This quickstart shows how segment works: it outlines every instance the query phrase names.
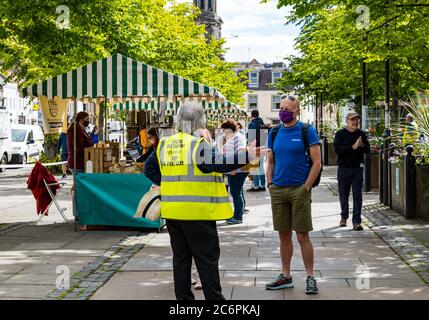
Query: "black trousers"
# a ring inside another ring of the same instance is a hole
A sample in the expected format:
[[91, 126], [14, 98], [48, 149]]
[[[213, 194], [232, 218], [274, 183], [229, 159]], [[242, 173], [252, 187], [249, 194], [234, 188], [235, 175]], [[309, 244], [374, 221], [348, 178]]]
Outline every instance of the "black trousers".
[[196, 300], [191, 288], [191, 277], [192, 257], [194, 258], [201, 282], [204, 294], [206, 300], [224, 300], [221, 289], [220, 279], [218, 265], [220, 254], [220, 249], [216, 221], [189, 221], [167, 220], [166, 223], [170, 238], [171, 245], [173, 252], [173, 266], [175, 293], [177, 300]]
[[353, 213], [352, 224], [361, 224], [362, 197], [363, 177], [363, 167], [354, 168], [350, 168], [339, 166], [337, 173], [338, 184], [339, 194], [341, 209], [341, 217], [345, 219], [349, 219], [349, 200], [350, 190], [352, 187], [353, 195]]

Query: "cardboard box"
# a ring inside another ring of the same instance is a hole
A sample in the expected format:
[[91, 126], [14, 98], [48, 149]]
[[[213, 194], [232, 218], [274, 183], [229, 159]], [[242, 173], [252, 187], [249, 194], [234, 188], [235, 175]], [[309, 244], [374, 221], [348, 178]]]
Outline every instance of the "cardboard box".
[[119, 162], [119, 143], [107, 143], [101, 142], [93, 147], [85, 148], [84, 155], [85, 173], [89, 172], [88, 171], [87, 164], [88, 160], [92, 160], [93, 173], [109, 173], [109, 168], [115, 164]]

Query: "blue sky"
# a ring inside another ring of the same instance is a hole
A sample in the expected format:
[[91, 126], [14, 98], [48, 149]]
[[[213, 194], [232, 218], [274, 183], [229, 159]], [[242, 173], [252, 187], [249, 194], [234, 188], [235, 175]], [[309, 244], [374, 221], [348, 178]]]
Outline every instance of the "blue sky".
[[226, 47], [229, 49], [225, 57], [227, 61], [235, 61], [244, 62], [249, 61], [254, 58], [262, 63], [267, 62], [277, 62], [282, 61], [285, 56], [298, 53], [294, 49], [294, 40], [299, 34], [299, 29], [295, 26], [285, 26], [285, 17], [288, 13], [288, 8], [277, 9], [276, 5], [277, 1], [272, 1], [262, 5], [259, 0], [218, 0], [218, 13], [224, 22], [223, 27], [223, 36], [227, 41]]

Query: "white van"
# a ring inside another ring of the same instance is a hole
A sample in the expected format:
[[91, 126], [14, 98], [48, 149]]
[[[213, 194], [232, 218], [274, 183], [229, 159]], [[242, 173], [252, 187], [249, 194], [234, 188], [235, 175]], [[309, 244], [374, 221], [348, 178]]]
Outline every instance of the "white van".
[[[0, 109], [0, 165], [5, 165], [11, 162], [12, 157], [10, 141], [10, 119], [9, 112], [4, 109]], [[0, 173], [5, 171], [6, 169], [0, 167]]]
[[11, 137], [12, 163], [17, 163], [26, 164], [29, 157], [38, 158], [40, 154], [43, 150], [44, 139], [44, 135], [43, 131], [41, 127], [36, 125], [21, 125], [12, 124], [11, 127]]

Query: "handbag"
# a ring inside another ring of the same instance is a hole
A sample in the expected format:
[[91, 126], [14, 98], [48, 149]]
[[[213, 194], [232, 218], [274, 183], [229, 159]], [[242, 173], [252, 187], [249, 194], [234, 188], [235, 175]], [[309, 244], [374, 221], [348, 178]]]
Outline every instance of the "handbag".
[[134, 218], [140, 218], [142, 217], [149, 220], [154, 221], [158, 221], [160, 218], [161, 209], [161, 205], [160, 198], [161, 200], [160, 192], [160, 188], [153, 188], [146, 193], [141, 199], [137, 208]]
[[239, 169], [243, 172], [250, 172], [255, 170], [253, 169], [258, 169], [260, 165], [260, 161], [258, 160], [254, 160], [248, 163], [248, 164], [241, 168]]

